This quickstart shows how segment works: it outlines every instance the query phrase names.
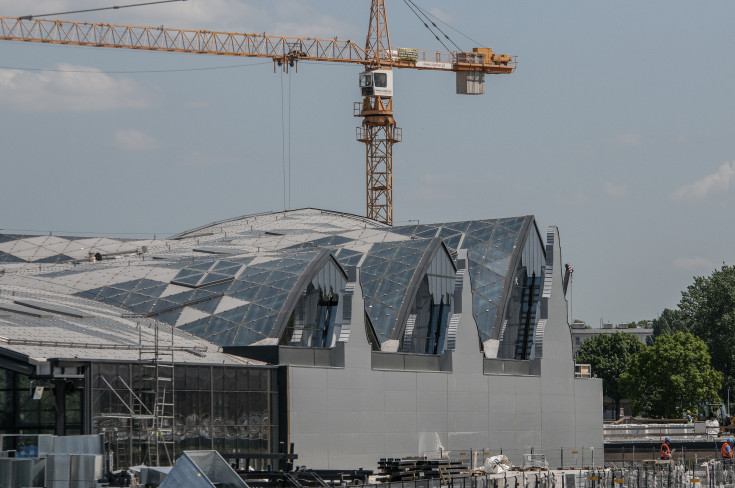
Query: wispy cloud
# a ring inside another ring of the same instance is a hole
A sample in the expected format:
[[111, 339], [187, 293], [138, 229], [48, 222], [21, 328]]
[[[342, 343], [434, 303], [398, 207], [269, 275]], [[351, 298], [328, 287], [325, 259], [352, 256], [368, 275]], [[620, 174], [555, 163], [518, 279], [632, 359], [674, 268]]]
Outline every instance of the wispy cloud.
[[621, 145], [628, 146], [634, 146], [639, 145], [643, 142], [643, 138], [640, 134], [630, 133], [620, 134], [616, 137], [617, 142]]
[[114, 78], [94, 68], [65, 64], [58, 64], [55, 71], [33, 72], [0, 68], [0, 107], [11, 110], [28, 111], [70, 111], [75, 112], [121, 109], [138, 109], [150, 107], [150, 100], [142, 87], [130, 80]]
[[617, 184], [610, 182], [604, 182], [604, 190], [606, 194], [612, 197], [621, 199], [627, 197], [627, 186], [624, 184]]
[[671, 198], [676, 201], [692, 203], [697, 203], [705, 201], [709, 199], [728, 194], [731, 185], [735, 185], [735, 162], [731, 163], [725, 163], [721, 165], [716, 173], [708, 174], [703, 178], [692, 183], [681, 187], [677, 189], [672, 193]]
[[576, 193], [572, 193], [559, 198], [558, 202], [565, 204], [575, 206], [584, 205], [589, 201], [589, 197], [585, 193], [580, 192]]
[[692, 270], [709, 269], [713, 269], [713, 263], [709, 260], [705, 258], [699, 257], [678, 257], [673, 260], [674, 266], [679, 269], [691, 271]]
[[443, 9], [437, 7], [433, 7], [428, 10], [429, 14], [442, 22], [449, 24], [454, 21], [455, 15]]
[[328, 38], [337, 37], [342, 38], [353, 29], [348, 23], [306, 2], [293, 0], [279, 0], [273, 3], [275, 18], [279, 20], [271, 28], [270, 33], [278, 35]]
[[161, 142], [150, 136], [137, 130], [131, 129], [119, 129], [113, 135], [113, 145], [119, 149], [125, 150], [140, 151], [151, 150], [159, 148], [162, 146]]

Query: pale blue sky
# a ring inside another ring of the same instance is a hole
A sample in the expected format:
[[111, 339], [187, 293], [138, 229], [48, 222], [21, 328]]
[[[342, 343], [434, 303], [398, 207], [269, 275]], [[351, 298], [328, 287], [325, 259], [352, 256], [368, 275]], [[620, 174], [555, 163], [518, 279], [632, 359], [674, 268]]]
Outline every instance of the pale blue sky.
[[[614, 322], [655, 318], [664, 307], [674, 307], [694, 276], [707, 275], [724, 263], [735, 264], [735, 156], [733, 84], [735, 80], [735, 3], [728, 1], [519, 1], [511, 2], [414, 0], [420, 5], [473, 39], [500, 52], [518, 55], [518, 69], [512, 75], [488, 76], [484, 96], [456, 96], [452, 73], [400, 70], [395, 75], [395, 118], [403, 130], [403, 142], [394, 147], [394, 215], [396, 224], [501, 217], [534, 214], [543, 234], [548, 225], [559, 226], [564, 260], [575, 267], [572, 295], [573, 316], [597, 326], [601, 318]], [[0, 227], [4, 232], [27, 231], [165, 236], [220, 219], [284, 208], [283, 125], [290, 150], [290, 208], [315, 207], [364, 214], [364, 147], [355, 140], [358, 66], [302, 62], [297, 73], [274, 73], [272, 63], [256, 59], [116, 50], [0, 41], [0, 144], [3, 149]], [[364, 43], [370, 6], [369, 0], [190, 0], [186, 2], [59, 17], [74, 20], [347, 39]], [[392, 46], [443, 50], [401, 0], [387, 0]], [[15, 16], [138, 2], [6, 0], [0, 3], [0, 15]], [[447, 28], [454, 41], [468, 51], [476, 44]]]

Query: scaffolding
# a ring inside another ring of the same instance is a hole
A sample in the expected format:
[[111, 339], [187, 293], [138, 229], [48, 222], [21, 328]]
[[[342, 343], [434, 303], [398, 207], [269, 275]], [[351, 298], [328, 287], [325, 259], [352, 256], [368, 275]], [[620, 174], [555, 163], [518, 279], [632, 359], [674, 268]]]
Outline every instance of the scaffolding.
[[[139, 329], [139, 363], [141, 368], [140, 383], [138, 387], [142, 397], [147, 399], [146, 405], [152, 405], [152, 414], [149, 427], [146, 431], [149, 463], [154, 466], [173, 466], [174, 460], [174, 328], [153, 320], [153, 338], [146, 342]], [[170, 330], [170, 334], [166, 331], [161, 331], [162, 328]]]
[[139, 464], [154, 466], [172, 466], [174, 462], [174, 328], [153, 320], [138, 324], [138, 356], [137, 373], [132, 376], [132, 386], [119, 375], [112, 379], [100, 374], [100, 380], [117, 399], [121, 408], [119, 412], [98, 414], [97, 418], [100, 431], [106, 433], [112, 456], [114, 468], [124, 468]]

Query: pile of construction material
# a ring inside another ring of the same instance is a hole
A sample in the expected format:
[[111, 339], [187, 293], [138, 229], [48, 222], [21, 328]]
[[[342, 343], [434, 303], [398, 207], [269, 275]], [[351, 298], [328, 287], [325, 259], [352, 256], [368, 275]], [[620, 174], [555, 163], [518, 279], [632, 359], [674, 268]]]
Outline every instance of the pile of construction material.
[[470, 468], [465, 464], [459, 461], [452, 461], [446, 458], [432, 459], [424, 457], [410, 457], [406, 458], [381, 458], [378, 463], [379, 473], [376, 481], [382, 482], [405, 481], [420, 479], [438, 478], [446, 479], [459, 475], [466, 475], [470, 474]]

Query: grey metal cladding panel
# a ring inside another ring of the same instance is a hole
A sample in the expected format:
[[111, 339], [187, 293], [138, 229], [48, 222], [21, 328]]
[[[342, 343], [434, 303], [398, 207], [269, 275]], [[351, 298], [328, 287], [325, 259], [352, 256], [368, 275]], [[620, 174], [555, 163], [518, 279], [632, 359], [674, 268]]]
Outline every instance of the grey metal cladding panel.
[[407, 354], [404, 362], [406, 370], [415, 371], [440, 371], [440, 357], [435, 355], [429, 355]]
[[380, 370], [404, 370], [405, 368], [404, 355], [395, 353], [382, 353], [373, 351], [372, 354], [372, 368]]
[[[317, 350], [310, 348], [281, 348], [279, 352], [280, 354], [279, 360], [281, 364], [301, 365], [308, 366], [325, 365], [317, 363], [324, 358], [317, 359]], [[330, 365], [328, 361], [326, 365]]]

